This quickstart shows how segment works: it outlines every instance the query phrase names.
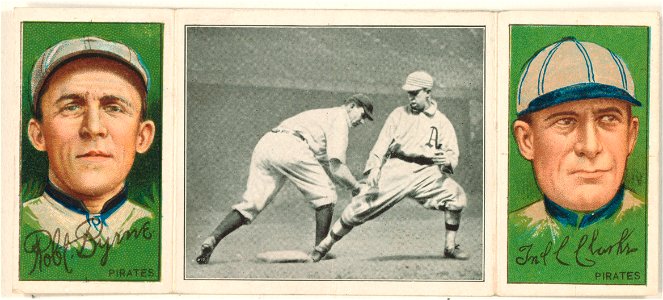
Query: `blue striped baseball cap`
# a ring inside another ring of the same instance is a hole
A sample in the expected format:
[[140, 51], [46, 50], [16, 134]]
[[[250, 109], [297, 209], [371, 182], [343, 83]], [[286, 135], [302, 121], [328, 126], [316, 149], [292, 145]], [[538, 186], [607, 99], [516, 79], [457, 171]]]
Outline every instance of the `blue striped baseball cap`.
[[517, 112], [519, 116], [527, 114], [566, 102], [586, 99], [609, 98], [622, 100], [637, 106], [642, 105], [635, 97], [633, 79], [623, 59], [608, 49], [594, 43], [579, 41], [572, 37], [567, 37], [541, 50], [529, 60], [520, 78], [517, 94]]
[[138, 53], [126, 45], [119, 43], [105, 40], [92, 36], [61, 41], [43, 52], [35, 64], [32, 71], [31, 84], [32, 106], [33, 114], [36, 114], [38, 98], [44, 85], [50, 74], [60, 66], [67, 62], [71, 61], [75, 58], [81, 56], [95, 55], [107, 57], [116, 60], [125, 64], [135, 71], [141, 78], [145, 86], [145, 91], [149, 91], [150, 81], [150, 76], [147, 68]]

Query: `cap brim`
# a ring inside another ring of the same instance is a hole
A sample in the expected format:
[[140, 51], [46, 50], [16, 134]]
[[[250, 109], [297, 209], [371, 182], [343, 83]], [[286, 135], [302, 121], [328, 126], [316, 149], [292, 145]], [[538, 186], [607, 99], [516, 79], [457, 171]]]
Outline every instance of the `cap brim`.
[[423, 87], [411, 85], [410, 84], [406, 84], [402, 86], [402, 89], [406, 91], [416, 91], [422, 89], [423, 89]]
[[636, 106], [641, 106], [642, 104], [636, 99], [624, 90], [610, 85], [595, 83], [582, 83], [558, 89], [542, 95], [532, 100], [526, 109], [518, 113], [519, 116], [542, 110], [546, 108], [568, 102], [589, 99], [608, 98], [622, 100]]

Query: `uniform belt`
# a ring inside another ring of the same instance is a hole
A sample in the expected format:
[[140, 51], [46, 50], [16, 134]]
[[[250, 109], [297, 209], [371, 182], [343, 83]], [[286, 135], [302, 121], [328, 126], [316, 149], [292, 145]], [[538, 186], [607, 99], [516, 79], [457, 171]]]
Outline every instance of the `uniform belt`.
[[271, 132], [276, 133], [283, 133], [292, 135], [302, 140], [302, 141], [306, 141], [306, 140], [299, 132], [290, 130], [289, 129], [279, 128], [275, 128], [271, 129]]
[[432, 159], [422, 156], [409, 156], [404, 154], [400, 152], [393, 152], [389, 157], [399, 159], [407, 162], [414, 163], [422, 165], [432, 165], [434, 164]]

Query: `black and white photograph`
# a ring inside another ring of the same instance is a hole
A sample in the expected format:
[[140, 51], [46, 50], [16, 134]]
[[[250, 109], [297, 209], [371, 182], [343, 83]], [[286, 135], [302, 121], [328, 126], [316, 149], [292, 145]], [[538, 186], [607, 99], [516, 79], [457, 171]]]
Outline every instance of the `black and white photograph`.
[[185, 93], [184, 279], [283, 280], [369, 280], [434, 282], [441, 281], [485, 281], [485, 193], [484, 150], [485, 128], [486, 28], [481, 26], [215, 26], [189, 25], [184, 27]]

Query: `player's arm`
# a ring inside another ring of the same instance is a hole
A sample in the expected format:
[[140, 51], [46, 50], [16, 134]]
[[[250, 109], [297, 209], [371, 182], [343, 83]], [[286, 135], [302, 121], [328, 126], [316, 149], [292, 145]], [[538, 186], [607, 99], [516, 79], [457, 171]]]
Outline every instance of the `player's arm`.
[[330, 172], [337, 182], [344, 186], [348, 189], [352, 191], [353, 195], [357, 193], [360, 188], [360, 184], [352, 174], [350, 170], [347, 165], [338, 159], [334, 158], [329, 161]]
[[435, 159], [433, 157], [434, 163], [442, 166], [442, 170], [448, 173], [453, 173], [453, 171], [456, 167], [458, 163], [459, 155], [459, 150], [458, 146], [457, 139], [453, 125], [445, 118], [441, 123], [440, 137], [441, 139], [441, 146]]
[[369, 154], [364, 171], [364, 175], [366, 175], [366, 181], [369, 186], [376, 187], [380, 174], [380, 170], [385, 160], [386, 155], [390, 151], [390, 147], [394, 146], [395, 136], [395, 130], [398, 123], [398, 113], [395, 109], [387, 118], [382, 128], [377, 140]]

